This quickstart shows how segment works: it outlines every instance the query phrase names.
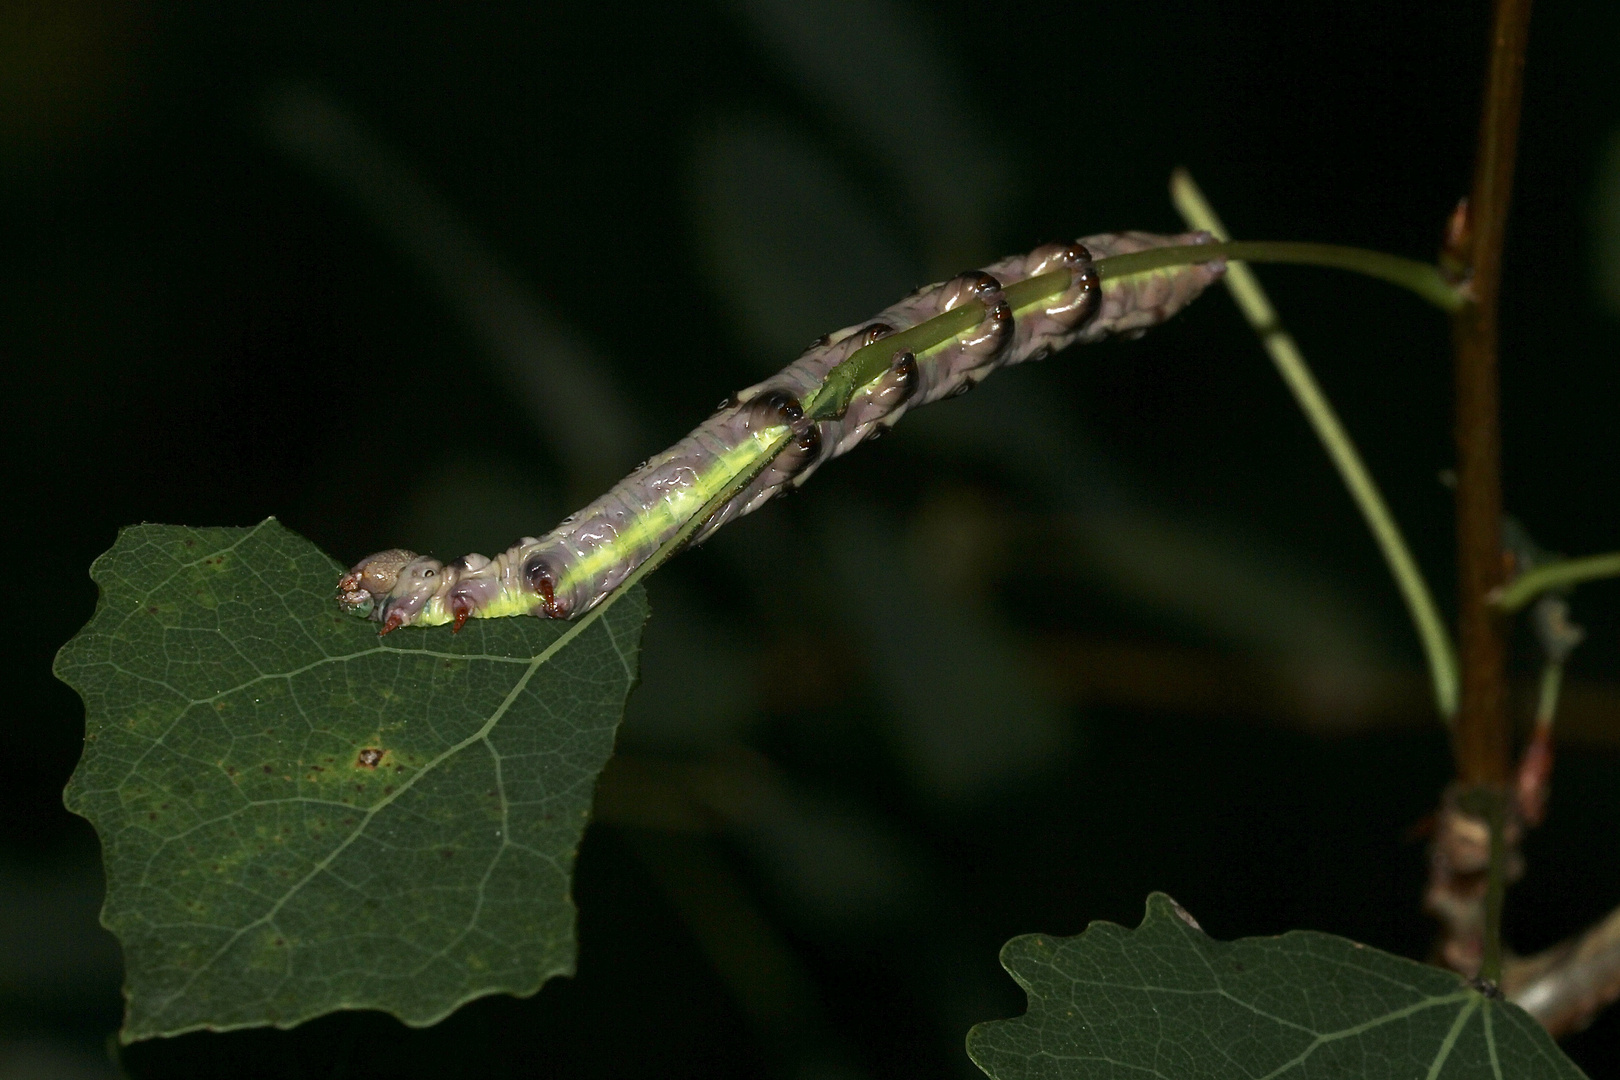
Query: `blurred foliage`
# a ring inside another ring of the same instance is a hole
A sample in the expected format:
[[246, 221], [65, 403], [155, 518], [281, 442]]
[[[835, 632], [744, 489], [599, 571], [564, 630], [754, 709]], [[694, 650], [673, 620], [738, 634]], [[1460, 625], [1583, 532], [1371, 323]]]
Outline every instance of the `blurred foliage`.
[[[20, 698], [4, 731], [0, 866], [0, 1072], [95, 1076], [101, 1038], [118, 1023], [117, 968], [92, 911], [94, 842], [57, 795], [80, 751], [79, 703], [48, 674], [50, 656], [91, 614], [90, 560], [130, 521], [244, 526], [273, 513], [344, 561], [387, 546], [490, 551], [554, 521], [822, 332], [867, 316], [913, 285], [1047, 239], [1109, 229], [1175, 227], [1163, 186], [1173, 164], [1190, 166], [1239, 237], [1343, 241], [1426, 258], [1469, 170], [1485, 29], [1481, 5], [1077, 4], [984, 6], [843, 0], [667, 6], [174, 6], [131, 1], [113, 16], [90, 4], [7, 8], [0, 186], [6, 220], [3, 430], [14, 506], [2, 525], [22, 605], [5, 630]], [[1171, 891], [1223, 938], [1308, 926], [1422, 956], [1421, 849], [1401, 841], [1448, 775], [1442, 735], [1424, 716], [1418, 653], [1371, 541], [1257, 345], [1220, 296], [1143, 340], [1072, 351], [929, 410], [654, 576], [642, 680], [578, 867], [581, 972], [527, 1000], [485, 999], [424, 1032], [355, 1012], [287, 1031], [200, 1035], [132, 1047], [123, 1065], [139, 1076], [974, 1074], [960, 1046], [970, 1024], [1022, 1008], [993, 957], [1009, 936], [1133, 919], [1150, 889]], [[1620, 12], [1592, 4], [1537, 11], [1504, 316], [1508, 503], [1550, 549], [1611, 550], [1620, 524], [1613, 442], [1620, 329], [1606, 303], [1620, 90], [1605, 74]], [[1446, 328], [1415, 300], [1339, 275], [1280, 269], [1263, 274], [1443, 597], [1451, 574]], [[1530, 840], [1530, 874], [1510, 897], [1510, 938], [1524, 950], [1551, 944], [1620, 898], [1613, 688], [1620, 677], [1620, 617], [1608, 585], [1574, 600], [1591, 638], [1570, 664], [1571, 695], [1590, 702], [1583, 750], [1562, 757], [1549, 823]], [[1612, 1014], [1569, 1045], [1596, 1075], [1620, 1039]], [[289, 100], [343, 140], [297, 144], [285, 125]]]
[[1559, 1051], [1545, 1029], [1520, 1007], [1472, 988], [1456, 973], [1401, 959], [1341, 938], [1307, 930], [1222, 944], [1203, 934], [1195, 919], [1165, 894], [1152, 894], [1141, 924], [1133, 930], [1100, 921], [1070, 939], [1026, 935], [1007, 943], [1002, 962], [1031, 997], [1027, 1016], [977, 1025], [969, 1035], [969, 1052], [994, 1080], [1043, 1077], [1112, 1078], [1137, 1072], [1211, 1080], [1260, 1075], [1308, 1080], [1345, 1076], [1393, 1080], [1421, 1075], [1436, 1080], [1491, 1076], [1576, 1080], [1584, 1076]]

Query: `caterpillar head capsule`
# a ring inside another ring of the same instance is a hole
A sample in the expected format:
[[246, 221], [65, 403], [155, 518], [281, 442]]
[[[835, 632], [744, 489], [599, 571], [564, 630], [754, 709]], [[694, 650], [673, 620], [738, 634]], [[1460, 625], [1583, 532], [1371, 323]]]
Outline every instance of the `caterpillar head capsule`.
[[368, 616], [376, 603], [392, 591], [403, 568], [417, 558], [416, 552], [395, 548], [376, 553], [362, 560], [341, 577], [337, 586], [341, 606], [347, 611]]
[[[1223, 260], [1121, 274], [1104, 283], [1097, 267], [1105, 258], [1153, 248], [1209, 242], [1207, 232], [1170, 236], [1125, 231], [1048, 245], [918, 289], [871, 320], [825, 335], [782, 371], [727, 398], [696, 431], [637, 467], [620, 484], [539, 540], [529, 537], [492, 560], [474, 554], [446, 564], [400, 549], [381, 552], [354, 566], [338, 583], [341, 605], [380, 623], [383, 634], [404, 625], [462, 627], [468, 619], [525, 614], [554, 619], [576, 618], [603, 603], [645, 562], [678, 542], [696, 545], [715, 529], [806, 480], [821, 464], [884, 432], [912, 408], [969, 390], [1000, 367], [1042, 358], [1070, 345], [1141, 332], [1170, 318], [1223, 273]], [[880, 342], [878, 354], [832, 378], [857, 351]], [[699, 508], [710, 508], [701, 521], [692, 520]], [[849, 385], [857, 372], [866, 382]]]

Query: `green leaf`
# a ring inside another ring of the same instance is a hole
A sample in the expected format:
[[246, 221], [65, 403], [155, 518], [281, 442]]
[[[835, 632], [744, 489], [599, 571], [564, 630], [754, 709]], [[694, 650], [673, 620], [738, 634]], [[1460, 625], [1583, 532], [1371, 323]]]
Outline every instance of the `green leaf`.
[[635, 672], [646, 596], [634, 589], [599, 617], [568, 623], [522, 618], [473, 621], [461, 632], [404, 629], [380, 640], [373, 624], [342, 614], [333, 600], [339, 565], [271, 518], [251, 529], [143, 525], [126, 529], [91, 569], [102, 595], [92, 620], [59, 654], [56, 671], [86, 703], [86, 746], [66, 793], [67, 805], [97, 827], [108, 881], [103, 923], [122, 941], [127, 971], [124, 1042], [194, 1030], [294, 1024], [337, 1008], [377, 1008], [414, 1025], [432, 1024], [471, 998], [497, 992], [528, 995], [575, 963], [571, 867]]
[[1035, 1078], [1285, 1079], [1423, 1080], [1577, 1078], [1583, 1075], [1527, 1012], [1474, 990], [1453, 973], [1409, 961], [1335, 936], [1307, 931], [1221, 943], [1207, 937], [1170, 897], [1156, 893], [1148, 898], [1145, 919], [1135, 931], [1098, 921], [1073, 938], [1025, 935], [1006, 943], [1001, 963], [1027, 993], [1030, 1007], [1022, 1018], [979, 1024], [968, 1035], [968, 1054], [995, 1080]]

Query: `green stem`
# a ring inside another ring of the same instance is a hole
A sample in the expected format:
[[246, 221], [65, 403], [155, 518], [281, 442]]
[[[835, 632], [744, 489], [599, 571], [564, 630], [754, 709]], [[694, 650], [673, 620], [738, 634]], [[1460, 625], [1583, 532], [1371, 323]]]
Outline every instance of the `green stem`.
[[1480, 978], [1500, 987], [1502, 976], [1502, 940], [1501, 927], [1505, 896], [1507, 855], [1506, 851], [1507, 797], [1504, 791], [1491, 790], [1487, 800], [1487, 818], [1489, 826], [1489, 859], [1485, 905], [1485, 924]]
[[1457, 312], [1467, 301], [1467, 295], [1445, 279], [1437, 266], [1376, 251], [1336, 245], [1297, 242], [1225, 241], [1215, 244], [1158, 248], [1099, 260], [1096, 266], [1104, 279], [1166, 267], [1225, 258], [1249, 262], [1309, 265], [1353, 271], [1408, 289], [1445, 312]]
[[[1447, 281], [1436, 266], [1374, 251], [1333, 245], [1289, 242], [1226, 242], [1221, 243], [1158, 248], [1100, 259], [1094, 264], [1102, 281], [1224, 258], [1321, 266], [1356, 271], [1406, 288], [1448, 312], [1457, 310], [1467, 298]], [[985, 313], [980, 305], [967, 304], [858, 350], [836, 367], [804, 403], [805, 416], [820, 419], [841, 415], [855, 391], [885, 372], [896, 353], [910, 351], [920, 357], [978, 324]], [[1004, 296], [1016, 314], [1064, 292], [1070, 285], [1069, 272], [1060, 269], [1007, 286]]]
[[1505, 897], [1507, 854], [1506, 848], [1511, 796], [1505, 787], [1493, 785], [1479, 785], [1461, 789], [1455, 796], [1457, 809], [1470, 817], [1481, 820], [1487, 825], [1489, 858], [1486, 871], [1481, 966], [1477, 974], [1480, 979], [1499, 986], [1501, 981], [1501, 921]]
[[[1314, 430], [1369, 527], [1398, 586], [1425, 652], [1438, 711], [1448, 721], [1455, 714], [1458, 694], [1458, 672], [1454, 646], [1428, 586], [1390, 510], [1333, 407], [1320, 388], [1294, 339], [1282, 326], [1259, 281], [1245, 264], [1233, 261], [1228, 266], [1226, 281], [1240, 310], [1256, 333]], [[1172, 199], [1190, 226], [1208, 231], [1223, 241], [1228, 232], [1187, 171], [1179, 169], [1172, 175]], [[1296, 245], [1307, 249], [1320, 245]], [[1222, 244], [1226, 248], [1245, 246]]]
[[[921, 358], [979, 324], [985, 317], [984, 306], [974, 303], [960, 306], [906, 330], [859, 349], [830, 372], [824, 381], [804, 404], [805, 416], [817, 419], [841, 415], [855, 391], [883, 373], [897, 354], [908, 351]], [[1064, 292], [1071, 286], [1071, 274], [1066, 268], [1025, 279], [1006, 287], [1002, 295], [1016, 316]], [[1108, 260], [1100, 260], [1096, 265], [1100, 267]]]
[[1557, 704], [1560, 694], [1564, 666], [1562, 662], [1550, 659], [1544, 664], [1539, 685], [1538, 700], [1535, 722], [1538, 728], [1550, 728], [1555, 720]]
[[1545, 591], [1567, 587], [1597, 579], [1620, 576], [1620, 551], [1604, 554], [1560, 561], [1530, 570], [1502, 589], [1495, 599], [1495, 604], [1505, 612], [1511, 613], [1523, 608]]
[[[835, 417], [843, 413], [855, 391], [885, 372], [897, 354], [907, 352], [921, 356], [978, 325], [985, 317], [985, 308], [977, 303], [967, 303], [915, 326], [857, 350], [829, 372], [824, 381], [803, 404], [805, 416], [816, 420]], [[1066, 270], [1061, 281], [1048, 295], [1056, 295], [1068, 287]]]
[[628, 575], [618, 587], [586, 616], [585, 620], [594, 619], [639, 581], [660, 567], [683, 548], [695, 533], [761, 473], [789, 444], [791, 431], [783, 425], [763, 454], [735, 476], [648, 558]]

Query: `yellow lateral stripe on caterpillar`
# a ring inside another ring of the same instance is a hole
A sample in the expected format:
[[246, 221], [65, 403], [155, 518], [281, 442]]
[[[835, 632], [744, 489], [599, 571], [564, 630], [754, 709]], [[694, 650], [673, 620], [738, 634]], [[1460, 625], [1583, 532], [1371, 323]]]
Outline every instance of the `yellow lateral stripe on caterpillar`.
[[592, 609], [743, 475], [759, 472], [690, 534], [692, 543], [791, 487], [801, 485], [821, 464], [890, 428], [911, 408], [969, 390], [995, 369], [1045, 356], [1070, 344], [1140, 332], [1171, 317], [1223, 274], [1224, 262], [1183, 265], [1100, 279], [1092, 259], [1211, 241], [1205, 232], [1169, 236], [1131, 232], [1087, 237], [1069, 244], [1049, 244], [917, 291], [865, 323], [827, 335], [775, 376], [739, 392], [699, 427], [542, 538], [526, 538], [493, 559], [475, 553], [447, 563], [398, 548], [358, 562], [338, 583], [342, 606], [380, 622], [382, 634], [404, 625], [462, 624], [467, 618], [524, 614], [568, 618]]

